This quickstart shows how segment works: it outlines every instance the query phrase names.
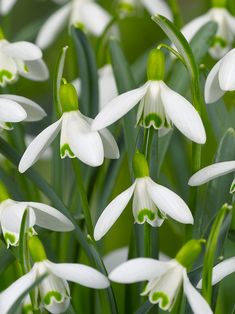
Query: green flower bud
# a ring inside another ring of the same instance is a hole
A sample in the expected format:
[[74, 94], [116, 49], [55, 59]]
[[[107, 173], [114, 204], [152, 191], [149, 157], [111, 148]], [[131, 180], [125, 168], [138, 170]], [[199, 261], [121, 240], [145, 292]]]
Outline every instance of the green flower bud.
[[212, 0], [212, 7], [223, 8], [225, 8], [227, 5], [227, 0]]
[[206, 242], [204, 239], [194, 240], [196, 239], [194, 239], [189, 241], [180, 249], [175, 258], [181, 265], [187, 268], [191, 266], [193, 266], [192, 265], [201, 252], [202, 247], [200, 246]]
[[133, 159], [133, 169], [135, 177], [138, 178], [149, 176], [149, 169], [147, 161], [144, 155], [142, 154], [138, 151], [136, 151], [136, 152]]
[[60, 100], [63, 112], [67, 112], [71, 111], [78, 110], [79, 105], [78, 104], [78, 96], [75, 87], [71, 84], [70, 83], [68, 84], [66, 83], [62, 85], [61, 84], [59, 92]]
[[147, 74], [148, 80], [162, 80], [164, 79], [165, 71], [165, 57], [163, 52], [159, 49], [152, 49], [150, 53], [148, 58], [147, 69]]
[[33, 261], [35, 262], [39, 262], [47, 259], [46, 253], [44, 249], [43, 245], [39, 239], [38, 237], [34, 236], [30, 238], [29, 238], [28, 242], [29, 248], [30, 253]]

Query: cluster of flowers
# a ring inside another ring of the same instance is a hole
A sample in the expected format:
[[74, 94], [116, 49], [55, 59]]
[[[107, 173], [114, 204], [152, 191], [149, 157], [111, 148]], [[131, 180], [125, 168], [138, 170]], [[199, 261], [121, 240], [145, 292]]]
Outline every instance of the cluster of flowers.
[[[118, 96], [111, 66], [107, 65], [99, 70], [100, 112], [94, 120], [84, 115], [79, 111], [78, 94], [80, 87], [79, 81], [63, 84], [60, 88], [60, 97], [63, 113], [60, 119], [42, 131], [28, 146], [19, 163], [19, 170], [22, 174], [38, 160], [60, 132], [60, 156], [80, 159], [84, 163], [93, 167], [103, 164], [104, 158], [119, 159], [119, 149], [113, 136], [106, 128], [121, 118], [139, 103], [136, 124], [142, 127], [159, 130], [159, 136], [163, 136], [174, 126], [191, 141], [201, 144], [206, 143], [206, 133], [200, 116], [191, 103], [182, 96], [168, 87], [164, 81], [165, 71], [165, 57], [161, 49], [153, 49], [149, 55], [147, 70], [148, 81], [138, 88]], [[74, 229], [74, 225], [55, 208], [41, 203], [31, 202], [19, 202], [9, 199], [0, 204], [0, 217], [1, 229], [8, 247], [18, 245], [22, 219], [27, 208], [28, 215], [29, 248], [34, 265], [28, 273], [20, 278], [0, 294], [0, 313], [7, 313], [16, 299], [42, 275], [47, 275], [37, 286], [37, 301], [40, 295], [40, 305], [52, 313], [62, 313], [68, 308], [70, 301], [70, 293], [67, 280], [97, 289], [103, 289], [109, 287], [109, 281], [104, 275], [92, 268], [81, 264], [56, 264], [49, 261], [42, 244], [36, 235], [35, 225], [55, 231], [66, 232]], [[42, 81], [48, 78], [47, 66], [42, 59], [42, 49], [47, 48], [55, 39], [66, 23], [84, 28], [95, 35], [100, 36], [111, 19], [110, 15], [96, 3], [90, 0], [72, 0], [65, 4], [47, 20], [37, 36], [36, 45], [28, 42], [19, 42], [11, 43], [6, 40], [2, 31], [0, 39], [0, 86], [15, 82], [20, 75], [32, 80]], [[149, 281], [142, 295], [148, 295], [151, 303], [158, 303], [163, 310], [171, 310], [182, 285], [194, 313], [213, 313], [207, 303], [188, 279], [187, 271], [200, 251], [202, 240], [191, 240], [181, 249], [172, 261], [163, 262], [149, 258], [139, 258], [128, 261], [114, 269], [109, 276], [110, 280], [122, 283], [131, 283], [139, 281]], [[177, 194], [165, 187], [156, 183], [150, 178], [148, 163], [142, 153], [136, 152], [133, 162], [135, 179], [132, 185], [113, 200], [104, 210], [97, 222], [94, 231], [94, 238], [97, 242], [104, 236], [117, 220], [133, 196], [133, 214], [135, 222], [139, 224], [148, 223], [154, 227], [159, 227], [168, 216], [183, 224], [193, 224], [193, 217], [186, 203]], [[206, 14], [192, 21], [181, 30], [189, 41], [202, 25], [213, 19], [218, 23], [217, 35], [209, 52], [213, 58], [219, 59], [208, 75], [205, 86], [205, 101], [209, 103], [217, 101], [225, 92], [235, 90], [235, 49], [230, 50], [234, 37], [235, 19], [222, 5], [213, 8]], [[8, 130], [12, 128], [12, 123], [23, 121], [36, 121], [45, 117], [45, 112], [38, 104], [22, 96], [5, 94], [0, 96], [0, 128]], [[192, 176], [188, 185], [197, 186], [235, 170], [235, 161], [227, 161], [208, 166]], [[213, 285], [235, 270], [235, 257], [216, 265], [213, 271]], [[160, 13], [172, 19], [171, 12], [163, 1], [142, 0], [138, 2], [152, 14]], [[8, 13], [17, 0], [1, 0], [0, 12], [3, 15]], [[133, 11], [135, 6], [135, 0], [121, 0], [119, 6], [122, 11]], [[24, 301], [25, 308], [31, 306], [29, 296]], [[234, 194], [235, 186], [233, 181], [230, 192]]]

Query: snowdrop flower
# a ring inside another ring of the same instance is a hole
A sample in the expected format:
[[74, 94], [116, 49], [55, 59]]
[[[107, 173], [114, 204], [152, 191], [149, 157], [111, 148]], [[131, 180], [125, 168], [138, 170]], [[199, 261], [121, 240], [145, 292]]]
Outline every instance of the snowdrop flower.
[[219, 59], [225, 55], [231, 48], [234, 40], [235, 30], [235, 17], [230, 14], [226, 8], [226, 0], [213, 0], [213, 7], [207, 13], [196, 18], [191, 21], [183, 27], [181, 31], [188, 41], [190, 41], [203, 25], [204, 25], [210, 21], [214, 21], [218, 24], [218, 28], [213, 44], [209, 50], [210, 55], [215, 59]]
[[133, 166], [136, 179], [130, 187], [115, 198], [104, 210], [97, 222], [94, 231], [94, 239], [99, 240], [104, 236], [113, 225], [126, 207], [133, 195], [133, 206], [132, 204], [133, 215], [136, 223], [141, 224], [146, 222], [154, 227], [159, 226], [163, 223], [164, 219], [168, 216], [179, 222], [187, 224], [193, 224], [193, 217], [187, 205], [178, 195], [167, 188], [154, 182], [149, 176], [149, 171], [147, 162], [144, 156], [138, 152], [134, 156]]
[[[235, 171], [235, 161], [227, 161], [223, 162], [219, 162], [206, 167], [200, 170], [193, 175], [189, 180], [188, 184], [191, 186], [198, 186], [206, 183], [216, 178], [227, 174]], [[230, 189], [230, 193], [234, 193], [235, 191], [235, 181], [233, 181], [233, 182]]]
[[201, 251], [201, 244], [203, 240], [191, 240], [183, 246], [174, 259], [166, 262], [160, 261], [150, 258], [137, 258], [128, 261], [119, 266], [110, 273], [109, 279], [115, 282], [122, 283], [132, 283], [144, 281], [148, 280], [148, 284], [141, 295], [148, 295], [149, 301], [154, 304], [159, 304], [160, 309], [171, 311], [174, 305], [182, 286], [183, 286], [184, 293], [192, 309], [195, 314], [213, 314], [208, 304], [190, 282], [187, 274], [187, 270], [193, 263]]
[[70, 231], [74, 229], [74, 227], [70, 220], [62, 214], [56, 209], [50, 206], [46, 205], [42, 203], [32, 202], [20, 202], [9, 199], [7, 199], [0, 204], [0, 219], [1, 229], [5, 240], [7, 244], [7, 247], [12, 246], [17, 246], [19, 242], [19, 238], [22, 219], [26, 208], [30, 209], [29, 210], [28, 217], [28, 221], [29, 233], [32, 235], [36, 233], [33, 228], [36, 225], [40, 227], [55, 231]]
[[78, 110], [78, 97], [75, 89], [72, 84], [63, 84], [60, 89], [60, 96], [63, 112], [62, 117], [57, 121], [48, 127], [39, 134], [28, 147], [22, 157], [19, 164], [19, 170], [22, 174], [37, 161], [52, 142], [61, 130], [60, 143], [60, 152], [61, 158], [69, 157], [72, 158], [76, 157], [85, 163], [93, 167], [101, 165], [103, 163], [104, 157], [114, 159], [119, 158], [119, 151], [115, 140], [109, 131], [105, 129], [98, 132], [91, 130], [92, 119], [85, 116]]
[[29, 238], [29, 245], [32, 258], [35, 263], [30, 272], [20, 278], [16, 281], [8, 288], [0, 294], [0, 310], [1, 314], [6, 314], [10, 308], [21, 295], [25, 291], [39, 278], [47, 273], [47, 276], [41, 281], [36, 289], [37, 300], [40, 299], [40, 304], [38, 304], [40, 308], [44, 308], [51, 313], [56, 314], [65, 312], [68, 308], [70, 304], [70, 290], [67, 281], [71, 281], [90, 288], [99, 289], [106, 289], [109, 285], [109, 280], [102, 274], [93, 268], [80, 264], [58, 263], [53, 263], [47, 259], [47, 257], [43, 247], [40, 241], [37, 237]]
[[150, 54], [147, 67], [148, 81], [142, 86], [138, 88], [122, 94], [110, 101], [100, 112], [95, 119], [92, 125], [92, 130], [99, 130], [112, 124], [123, 116], [140, 102], [140, 103], [137, 115], [137, 123], [146, 128], [153, 126], [154, 128], [160, 130], [164, 134], [173, 124], [187, 137], [193, 141], [202, 144], [206, 142], [206, 134], [200, 116], [191, 103], [179, 94], [170, 89], [164, 82], [165, 62], [164, 55], [160, 49], [154, 49]]
[[42, 53], [40, 49], [36, 45], [26, 41], [22, 41], [11, 43], [4, 38], [2, 34], [0, 36], [0, 86], [5, 87], [7, 83], [12, 83], [16, 81], [20, 75], [31, 80], [36, 81], [43, 81], [47, 79], [49, 75], [48, 70], [46, 65], [42, 59]]
[[53, 14], [49, 18], [46, 22], [42, 27], [36, 39], [37, 45], [43, 49], [45, 49], [50, 46], [65, 26], [67, 23], [69, 26], [73, 25], [82, 27], [96, 36], [100, 36], [109, 22], [111, 17], [103, 8], [92, 0], [72, 0], [63, 6]]
[[[98, 70], [98, 78], [99, 98], [99, 108], [100, 110], [113, 99], [117, 97], [118, 93], [114, 76], [113, 72], [112, 67], [109, 63]], [[79, 95], [81, 91], [81, 83], [80, 79], [73, 80], [73, 84]]]
[[37, 121], [43, 119], [46, 115], [45, 111], [36, 103], [29, 99], [21, 96], [5, 94], [0, 94], [0, 129], [10, 130], [13, 128], [11, 123], [19, 122], [24, 121]]
[[136, 6], [141, 5], [148, 11], [150, 15], [153, 15], [160, 14], [166, 17], [171, 20], [172, 20], [172, 14], [167, 4], [164, 0], [120, 0], [119, 3], [119, 7], [121, 11], [124, 11], [128, 13], [133, 11], [135, 7]]
[[231, 91], [235, 90], [235, 80], [234, 76], [235, 66], [235, 48], [234, 48], [225, 55], [222, 59], [217, 62], [211, 70], [206, 80], [205, 87], [205, 99], [206, 103], [212, 103], [216, 101], [224, 95], [226, 91]]
[[1, 0], [0, 3], [0, 15], [4, 16], [8, 14], [15, 4], [17, 0]]

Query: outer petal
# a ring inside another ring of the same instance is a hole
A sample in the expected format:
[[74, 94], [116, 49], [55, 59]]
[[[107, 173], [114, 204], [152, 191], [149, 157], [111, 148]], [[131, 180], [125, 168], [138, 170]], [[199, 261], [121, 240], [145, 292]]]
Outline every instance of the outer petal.
[[69, 3], [61, 8], [49, 17], [49, 18], [46, 22], [42, 27], [36, 39], [36, 43], [40, 48], [45, 49], [53, 42], [65, 26], [68, 19], [71, 8], [71, 4]]
[[234, 48], [225, 55], [221, 61], [221, 63], [219, 71], [219, 83], [222, 90], [227, 91], [231, 91], [235, 90], [235, 78], [234, 74], [235, 70], [235, 48]]
[[88, 287], [98, 289], [103, 289], [108, 287], [109, 286], [109, 282], [107, 278], [101, 273], [94, 269], [88, 266], [80, 264], [71, 264], [63, 263], [59, 264], [53, 263], [49, 261], [46, 261], [45, 263], [49, 270], [55, 275], [65, 280], [71, 281], [82, 285]]
[[36, 225], [40, 226], [40, 227], [49, 229], [55, 231], [70, 231], [74, 229], [74, 226], [68, 218], [61, 213], [56, 209], [48, 205], [42, 203], [34, 202], [25, 202], [25, 204], [33, 208], [35, 216], [36, 216]]
[[18, 169], [22, 173], [24, 172], [35, 163], [49, 146], [60, 131], [61, 125], [62, 120], [60, 119], [42, 131], [31, 143], [27, 148], [22, 157], [20, 161]]
[[147, 189], [154, 202], [159, 209], [161, 211], [177, 221], [187, 224], [193, 224], [193, 218], [190, 210], [187, 205], [177, 194], [165, 187], [161, 185], [156, 184], [155, 182], [150, 179], [149, 180]]
[[170, 267], [171, 269], [171, 262], [163, 262], [150, 258], [136, 258], [123, 263], [113, 270], [109, 275], [109, 279], [115, 282], [122, 283], [133, 283], [153, 279], [158, 277], [167, 272]]
[[13, 58], [22, 60], [26, 60], [30, 61], [42, 58], [42, 51], [36, 45], [29, 42], [23, 41], [18, 41], [20, 42], [10, 43], [9, 44], [4, 46], [3, 51], [4, 53]]
[[68, 143], [72, 151], [76, 156], [78, 158], [83, 162], [89, 165], [94, 167], [99, 166], [103, 163], [104, 157], [104, 151], [102, 142], [99, 133], [95, 131], [91, 131], [91, 128], [88, 122], [83, 118], [81, 114], [77, 111], [78, 112], [68, 112], [68, 127], [66, 131], [67, 137], [69, 143]]
[[205, 98], [205, 102], [208, 103], [212, 103], [216, 101], [223, 96], [224, 92], [221, 88], [219, 82], [219, 75], [218, 77], [220, 67], [221, 65], [221, 60], [214, 65], [214, 66], [207, 77], [205, 85], [205, 92], [204, 90]]
[[235, 272], [235, 257], [232, 257], [216, 265], [213, 269], [212, 280], [212, 284], [214, 285], [219, 282], [224, 278], [234, 272]]
[[235, 171], [235, 161], [224, 161], [226, 162], [221, 162], [213, 164], [202, 169], [195, 173], [190, 179], [188, 183], [191, 186], [196, 186], [201, 185], [208, 182], [213, 179], [231, 172]]
[[119, 119], [123, 116], [129, 111], [142, 99], [146, 92], [149, 85], [149, 83], [145, 84], [139, 88], [129, 91], [120, 95], [109, 102], [101, 111], [94, 120], [92, 126], [93, 130], [99, 130], [104, 128], [113, 123]]
[[179, 94], [175, 92], [168, 87], [163, 82], [161, 89], [161, 96], [163, 104], [167, 114], [172, 121], [175, 126], [187, 137], [193, 141], [200, 144], [204, 144], [206, 141], [206, 136], [204, 127], [201, 119], [199, 114], [191, 104], [191, 103]]
[[131, 198], [133, 194], [135, 187], [135, 181], [130, 187], [119, 195], [113, 200], [111, 202], [104, 210], [97, 222], [94, 231], [94, 237], [96, 241], [100, 240], [108, 231], [113, 225], [119, 217], [127, 205]]
[[201, 295], [190, 282], [187, 276], [186, 269], [185, 272], [183, 274], [183, 278], [184, 292], [192, 309], [195, 314], [213, 314], [213, 313], [205, 299], [201, 296]]
[[194, 19], [185, 25], [181, 30], [181, 31], [187, 40], [190, 41], [202, 26], [206, 24], [206, 23], [210, 21], [210, 16], [207, 12], [206, 14], [200, 16]]
[[3, 15], [7, 15], [12, 8], [16, 2], [18, 0], [1, 0], [0, 3], [0, 14]]
[[109, 274], [114, 268], [115, 268], [128, 260], [128, 247], [121, 247], [110, 252], [102, 258], [106, 269]]
[[1, 314], [7, 314], [11, 307], [14, 303], [21, 295], [25, 291], [34, 283], [35, 279], [35, 273], [33, 268], [31, 271], [17, 280], [10, 286], [0, 294], [0, 310]]
[[172, 14], [168, 6], [165, 1], [159, 0], [141, 0], [141, 1], [146, 8], [152, 16], [153, 15], [160, 14], [166, 17], [171, 20], [172, 20]]
[[46, 115], [45, 111], [36, 103], [33, 101], [27, 98], [20, 96], [8, 94], [2, 94], [1, 96], [0, 94], [0, 98], [6, 98], [14, 101], [20, 104], [23, 108], [26, 111], [27, 115], [26, 119], [23, 120], [27, 121], [37, 121], [43, 119]]
[[107, 158], [113, 159], [117, 159], [120, 157], [119, 150], [119, 149], [115, 140], [111, 133], [110, 133], [108, 129], [103, 129], [99, 131], [99, 133], [101, 137], [104, 149], [104, 156]]
[[99, 106], [100, 110], [113, 99], [118, 96], [118, 93], [114, 76], [112, 68], [113, 67], [109, 64], [108, 64], [98, 70], [99, 80], [98, 82], [99, 86]]
[[20, 75], [28, 79], [35, 81], [44, 81], [48, 79], [49, 77], [49, 72], [46, 63], [41, 59], [37, 59], [39, 60], [30, 61], [26, 61], [24, 62], [27, 68], [27, 72], [23, 71], [20, 69], [19, 68]]
[[13, 100], [7, 99], [3, 97], [4, 98], [0, 98], [0, 121], [5, 122], [19, 122], [24, 120], [27, 118], [27, 114], [25, 110], [16, 102]]

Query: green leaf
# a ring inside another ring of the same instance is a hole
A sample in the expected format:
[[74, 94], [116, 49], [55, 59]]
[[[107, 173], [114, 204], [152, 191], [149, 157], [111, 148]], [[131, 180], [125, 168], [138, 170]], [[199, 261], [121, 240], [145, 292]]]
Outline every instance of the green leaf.
[[29, 210], [30, 209], [26, 208], [23, 215], [21, 223], [19, 241], [19, 255], [20, 263], [22, 268], [23, 274], [27, 273], [30, 270], [29, 265], [29, 260], [27, 242], [28, 238], [29, 220]]

